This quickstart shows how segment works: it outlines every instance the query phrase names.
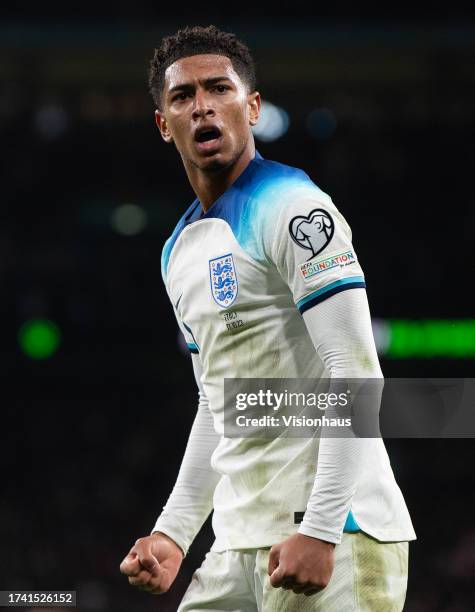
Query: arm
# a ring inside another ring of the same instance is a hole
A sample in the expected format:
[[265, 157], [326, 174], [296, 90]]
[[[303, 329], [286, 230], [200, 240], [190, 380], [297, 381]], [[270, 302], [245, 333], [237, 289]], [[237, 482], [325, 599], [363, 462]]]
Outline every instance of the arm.
[[[345, 522], [357, 484], [360, 471], [366, 449], [365, 438], [337, 438], [323, 436], [320, 441], [317, 472], [305, 515], [297, 534], [271, 549], [269, 565], [272, 586], [282, 586], [286, 581], [296, 593], [305, 593], [309, 595], [325, 587], [329, 582], [333, 569], [333, 546], [340, 542]], [[369, 310], [365, 290], [361, 288], [340, 292], [302, 314], [316, 350], [323, 361], [332, 378], [382, 378], [372, 332]]]
[[193, 367], [199, 390], [199, 399], [198, 410], [189, 437], [188, 442], [174, 488], [161, 514], [158, 518], [151, 535], [138, 540], [121, 563], [120, 569], [128, 578], [130, 584], [155, 594], [159, 594], [167, 591], [175, 579], [188, 548], [212, 509], [212, 500], [215, 487], [219, 478], [218, 474], [211, 469], [210, 460], [219, 438], [214, 429], [212, 416], [201, 382], [201, 366], [198, 355], [192, 355]]
[[[379, 363], [371, 327], [370, 314], [365, 289], [353, 289], [335, 295], [304, 313], [303, 317], [314, 345], [332, 378], [341, 379], [363, 379], [383, 377]], [[318, 459], [318, 470], [305, 515], [299, 529], [300, 533], [334, 543], [340, 543], [345, 522], [349, 512], [367, 445], [364, 438], [336, 438], [325, 435], [321, 437]], [[380, 401], [376, 396], [370, 401]]]
[[185, 554], [212, 509], [213, 493], [220, 476], [210, 467], [211, 456], [219, 441], [219, 435], [215, 432], [208, 400], [205, 395], [201, 381], [201, 363], [198, 355], [192, 354], [193, 367], [199, 391], [198, 411], [193, 424], [177, 479], [171, 494], [152, 531], [166, 534], [178, 544]]
[[[364, 274], [352, 243], [352, 233], [350, 227], [329, 196], [304, 177], [299, 181], [279, 185], [271, 216], [263, 214], [261, 228], [266, 256], [290, 290], [295, 304], [302, 316], [315, 349], [332, 377], [346, 379], [382, 377], [374, 345], [366, 296]], [[297, 533], [271, 549], [268, 567], [272, 585], [291, 588], [296, 592], [310, 594], [325, 587], [332, 575], [334, 546], [339, 542], [357, 484], [367, 444], [363, 438], [355, 439], [330, 437], [337, 433], [328, 429], [320, 439], [317, 472], [305, 515]]]

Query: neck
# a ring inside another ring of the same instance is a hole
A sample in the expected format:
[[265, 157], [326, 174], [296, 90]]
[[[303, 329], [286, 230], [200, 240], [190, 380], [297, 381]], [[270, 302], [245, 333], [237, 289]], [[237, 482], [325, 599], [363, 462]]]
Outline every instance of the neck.
[[250, 138], [239, 156], [227, 166], [221, 169], [206, 172], [198, 168], [185, 160], [184, 165], [189, 181], [205, 212], [209, 209], [216, 200], [230, 187], [246, 168], [255, 155], [255, 145], [253, 139]]

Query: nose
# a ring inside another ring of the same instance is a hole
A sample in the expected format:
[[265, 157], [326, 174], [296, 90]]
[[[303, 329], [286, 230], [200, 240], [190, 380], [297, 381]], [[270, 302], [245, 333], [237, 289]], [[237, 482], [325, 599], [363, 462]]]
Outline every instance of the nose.
[[215, 112], [213, 106], [209, 97], [206, 92], [200, 91], [198, 90], [195, 94], [194, 101], [194, 105], [193, 109], [192, 114], [193, 119], [195, 120], [209, 116], [214, 116]]

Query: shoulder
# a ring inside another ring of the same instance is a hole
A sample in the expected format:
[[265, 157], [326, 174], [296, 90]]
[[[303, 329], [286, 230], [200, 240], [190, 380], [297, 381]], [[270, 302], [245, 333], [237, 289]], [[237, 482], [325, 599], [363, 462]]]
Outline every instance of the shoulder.
[[323, 250], [323, 245], [328, 243], [345, 245], [352, 242], [352, 234], [349, 225], [328, 194], [318, 187], [304, 171], [274, 162], [267, 162], [262, 172], [263, 176], [253, 194], [253, 217], [255, 225], [256, 242], [261, 246], [263, 259], [279, 262], [291, 255], [293, 248], [301, 249], [304, 254], [311, 252], [315, 254]]
[[336, 210], [330, 197], [320, 189], [302, 169], [266, 159], [256, 156], [249, 171], [232, 192], [233, 200], [225, 219], [230, 225], [239, 243], [253, 259], [262, 262], [270, 260], [268, 254], [270, 247], [288, 227], [291, 219], [297, 215], [307, 214], [315, 209]]
[[275, 190], [281, 188], [288, 189], [316, 186], [307, 174], [301, 169], [278, 162], [261, 158], [255, 160], [255, 169], [252, 183], [253, 182], [255, 186], [260, 188], [261, 192], [265, 190]]
[[333, 208], [334, 206], [329, 195], [322, 191], [304, 171], [295, 167], [269, 160], [259, 159], [256, 163], [256, 170], [253, 179], [253, 189], [250, 199], [256, 214], [262, 213], [265, 217], [269, 214], [273, 216], [286, 208], [289, 212], [301, 202], [312, 202]]
[[252, 211], [252, 218], [264, 241], [270, 239], [274, 240], [281, 230], [285, 232], [294, 219], [301, 219], [321, 214], [327, 215], [346, 225], [345, 221], [333, 203], [331, 197], [316, 185], [313, 181], [303, 170], [272, 161], [264, 160], [259, 160], [253, 189], [249, 201]]

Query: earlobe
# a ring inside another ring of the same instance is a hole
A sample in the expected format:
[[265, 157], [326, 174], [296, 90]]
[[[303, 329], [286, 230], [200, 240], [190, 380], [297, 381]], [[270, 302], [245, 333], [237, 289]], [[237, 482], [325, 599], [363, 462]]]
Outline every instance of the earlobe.
[[168, 129], [167, 121], [163, 115], [157, 110], [155, 110], [155, 121], [157, 126], [161, 133], [162, 138], [168, 143], [173, 142], [173, 138]]
[[161, 118], [160, 114], [158, 110], [155, 110], [155, 122], [157, 126], [160, 130], [161, 132], [161, 126], [160, 124]]
[[251, 126], [257, 125], [259, 118], [261, 104], [261, 100], [259, 92], [255, 92], [248, 97], [249, 110], [249, 122]]

